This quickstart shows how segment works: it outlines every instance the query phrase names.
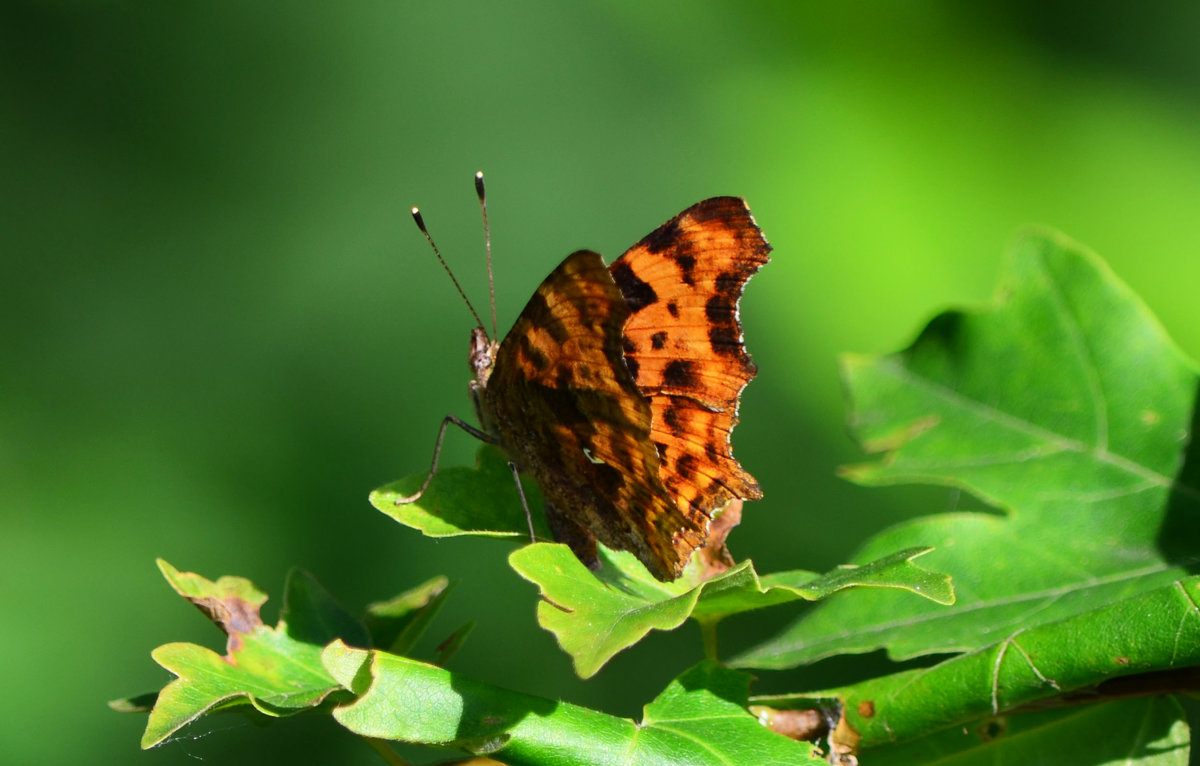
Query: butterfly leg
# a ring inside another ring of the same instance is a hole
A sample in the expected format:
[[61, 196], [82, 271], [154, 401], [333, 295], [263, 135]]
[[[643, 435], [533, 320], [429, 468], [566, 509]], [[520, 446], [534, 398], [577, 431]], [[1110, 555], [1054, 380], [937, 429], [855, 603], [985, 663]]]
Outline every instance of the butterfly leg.
[[600, 568], [596, 538], [583, 526], [550, 502], [545, 502], [545, 513], [548, 524], [555, 540], [567, 544], [577, 558], [594, 572]]
[[429, 473], [416, 493], [395, 500], [395, 506], [414, 502], [422, 496], [438, 472], [438, 463], [445, 433], [448, 425], [453, 424], [474, 437], [488, 444], [496, 444], [496, 439], [488, 433], [469, 424], [453, 415], [446, 415], [440, 426], [434, 448], [431, 466]]
[[526, 518], [530, 535], [531, 542], [537, 542], [537, 538], [534, 529], [531, 512], [520, 479], [518, 466], [513, 462], [509, 460], [508, 465], [512, 473], [514, 481]]

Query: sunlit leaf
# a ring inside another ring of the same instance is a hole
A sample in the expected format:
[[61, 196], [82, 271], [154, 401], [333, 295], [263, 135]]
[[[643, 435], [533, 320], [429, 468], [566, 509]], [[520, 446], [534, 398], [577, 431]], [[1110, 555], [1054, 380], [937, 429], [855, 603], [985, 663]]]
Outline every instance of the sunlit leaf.
[[[215, 708], [247, 704], [267, 716], [287, 715], [313, 708], [340, 687], [320, 663], [321, 647], [342, 632], [365, 638], [364, 632], [307, 573], [292, 571], [286, 589], [284, 616], [274, 629], [263, 624], [258, 613], [267, 596], [243, 577], [223, 577], [214, 583], [194, 573], [180, 572], [161, 559], [158, 564], [173, 587], [212, 619], [227, 635], [227, 653], [223, 656], [205, 647], [186, 643], [170, 643], [153, 650], [153, 659], [176, 676], [158, 695], [141, 742], [144, 748], [154, 747], [183, 726]], [[295, 627], [288, 623], [289, 614]]]
[[615, 654], [642, 639], [650, 630], [672, 630], [691, 617], [712, 623], [736, 613], [796, 600], [816, 600], [846, 588], [877, 587], [911, 591], [944, 604], [954, 601], [948, 579], [912, 564], [911, 560], [927, 551], [911, 548], [859, 567], [841, 567], [821, 577], [807, 572], [782, 573], [760, 578], [749, 561], [703, 583], [685, 577], [671, 583], [657, 582], [630, 553], [602, 550], [603, 567], [596, 575], [586, 569], [564, 544], [537, 544], [521, 548], [510, 555], [510, 564], [521, 576], [540, 587], [542, 597], [537, 610], [539, 624], [554, 634], [562, 648], [572, 657], [577, 674], [584, 678], [593, 675]]
[[746, 709], [749, 676], [706, 662], [681, 675], [655, 700], [647, 705], [640, 723], [561, 702], [533, 697], [484, 684], [436, 667], [386, 653], [355, 650], [335, 642], [324, 654], [331, 671], [359, 699], [334, 711], [337, 721], [362, 736], [460, 748], [474, 754], [490, 756], [510, 765], [558, 763], [619, 764], [687, 764], [725, 766], [742, 763], [817, 766], [825, 762], [813, 756], [813, 746], [782, 737], [765, 728]]
[[985, 311], [946, 313], [934, 320], [908, 350], [884, 357], [847, 357], [843, 371], [854, 402], [852, 428], [867, 450], [887, 450], [882, 462], [848, 469], [847, 476], [862, 484], [937, 483], [960, 488], [1000, 509], [1003, 513], [963, 512], [926, 517], [887, 531], [868, 542], [854, 559], [862, 562], [913, 544], [933, 546], [926, 565], [953, 577], [959, 602], [949, 609], [879, 591], [829, 599], [788, 629], [735, 660], [742, 667], [785, 668], [838, 653], [869, 651], [884, 646], [896, 660], [928, 653], [969, 651], [992, 643], [996, 636], [1088, 611], [1175, 580], [1195, 569], [1200, 553], [1200, 484], [1192, 436], [1197, 374], [1139, 299], [1094, 256], [1063, 237], [1033, 233], [1017, 244], [995, 306]]
[[[839, 699], [844, 705], [844, 725], [862, 749], [925, 736], [948, 727], [967, 725], [999, 714], [1052, 701], [1082, 703], [1121, 696], [1163, 694], [1194, 689], [1197, 685], [1196, 665], [1200, 665], [1200, 576], [1196, 576], [1072, 617], [1011, 632], [990, 645], [928, 667], [870, 679], [846, 687], [796, 696], [790, 701]], [[776, 707], [787, 707], [788, 697], [755, 700]]]

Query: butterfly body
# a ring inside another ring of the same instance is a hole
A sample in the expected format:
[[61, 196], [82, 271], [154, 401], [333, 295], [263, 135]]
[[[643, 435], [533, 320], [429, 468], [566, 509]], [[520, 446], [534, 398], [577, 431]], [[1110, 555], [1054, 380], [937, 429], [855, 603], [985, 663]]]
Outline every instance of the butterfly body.
[[552, 533], [588, 564], [596, 560], [596, 539], [611, 548], [630, 551], [660, 580], [678, 578], [693, 551], [705, 544], [712, 516], [732, 500], [761, 498], [761, 488], [733, 457], [729, 437], [737, 418], [738, 397], [757, 370], [743, 348], [737, 304], [746, 280], [766, 261], [770, 248], [740, 198], [712, 198], [687, 209], [638, 243], [608, 268], [598, 254], [584, 250], [572, 254], [543, 281], [502, 343], [491, 341], [480, 327], [473, 331], [470, 358], [474, 377], [469, 388], [483, 429], [542, 490]]

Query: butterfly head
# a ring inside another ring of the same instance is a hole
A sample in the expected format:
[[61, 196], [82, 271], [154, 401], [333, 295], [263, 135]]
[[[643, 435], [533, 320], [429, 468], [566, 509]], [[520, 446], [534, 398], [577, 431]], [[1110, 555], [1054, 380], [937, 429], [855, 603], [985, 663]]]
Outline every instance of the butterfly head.
[[480, 388], [485, 388], [493, 368], [498, 344], [491, 340], [482, 326], [472, 329], [469, 350], [469, 365], [474, 376], [473, 381]]
[[484, 392], [493, 369], [499, 344], [489, 338], [486, 332], [480, 325], [472, 330], [468, 358], [473, 377], [469, 384], [470, 395], [481, 424], [485, 430], [491, 431], [493, 423], [487, 408], [484, 403]]

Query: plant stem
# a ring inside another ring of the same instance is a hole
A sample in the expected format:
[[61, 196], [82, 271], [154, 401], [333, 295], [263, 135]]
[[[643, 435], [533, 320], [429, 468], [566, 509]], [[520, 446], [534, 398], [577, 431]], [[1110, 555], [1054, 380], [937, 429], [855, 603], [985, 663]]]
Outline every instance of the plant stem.
[[370, 737], [362, 737], [366, 744], [374, 750], [384, 761], [392, 766], [410, 766], [407, 761], [400, 757], [392, 748], [388, 741], [382, 739]]

